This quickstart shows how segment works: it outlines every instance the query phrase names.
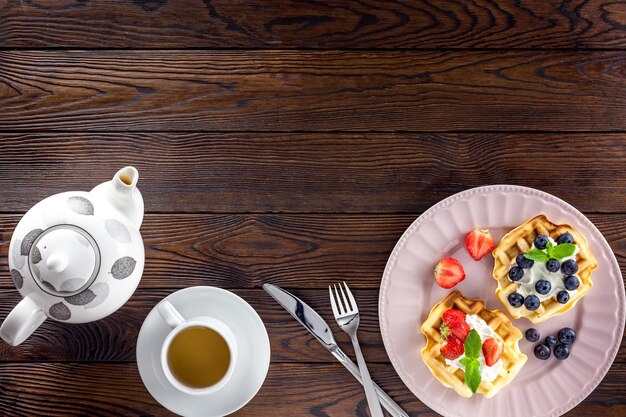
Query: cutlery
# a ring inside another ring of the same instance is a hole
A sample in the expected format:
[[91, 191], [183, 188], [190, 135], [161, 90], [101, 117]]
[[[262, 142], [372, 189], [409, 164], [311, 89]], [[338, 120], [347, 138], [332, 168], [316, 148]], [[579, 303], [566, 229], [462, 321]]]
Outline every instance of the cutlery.
[[[339, 291], [335, 285], [329, 287], [330, 299], [333, 313], [337, 323], [342, 330], [350, 336], [363, 382], [362, 384], [365, 390], [366, 397], [370, 411], [371, 417], [383, 417], [381, 406], [379, 401], [364, 358], [361, 351], [357, 335], [357, 332], [360, 321], [360, 316], [356, 302], [345, 281], [343, 285], [339, 284]], [[339, 293], [340, 292], [342, 297], [340, 298]], [[334, 296], [332, 290], [334, 288]]]
[[[358, 368], [340, 348], [337, 344], [331, 330], [322, 317], [309, 306], [297, 297], [275, 285], [271, 284], [264, 284], [263, 287], [268, 294], [273, 298], [317, 339], [361, 384], [362, 382], [360, 372]], [[408, 417], [408, 414], [379, 387], [374, 382], [374, 387], [383, 406], [393, 417]]]

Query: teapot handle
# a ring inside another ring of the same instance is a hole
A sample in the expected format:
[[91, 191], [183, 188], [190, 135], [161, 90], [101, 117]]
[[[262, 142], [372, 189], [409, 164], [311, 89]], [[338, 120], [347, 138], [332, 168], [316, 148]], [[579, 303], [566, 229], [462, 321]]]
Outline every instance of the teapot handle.
[[7, 343], [12, 346], [16, 346], [20, 344], [25, 340], [45, 321], [46, 317], [41, 308], [30, 296], [25, 296], [8, 315], [0, 328], [0, 337]]
[[157, 310], [163, 319], [170, 327], [175, 328], [181, 324], [185, 321], [184, 317], [176, 310], [170, 302], [165, 300], [160, 302], [157, 306]]

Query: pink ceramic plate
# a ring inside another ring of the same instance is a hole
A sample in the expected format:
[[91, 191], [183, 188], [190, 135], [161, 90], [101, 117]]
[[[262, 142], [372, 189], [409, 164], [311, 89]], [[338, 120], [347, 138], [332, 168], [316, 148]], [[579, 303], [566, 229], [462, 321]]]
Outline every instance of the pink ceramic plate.
[[[387, 352], [396, 370], [409, 389], [423, 402], [435, 411], [446, 416], [558, 416], [571, 409], [592, 392], [610, 368], [621, 342], [625, 321], [624, 287], [619, 266], [608, 244], [596, 227], [574, 207], [547, 193], [525, 187], [498, 185], [471, 189], [452, 196], [435, 205], [416, 220], [405, 232], [391, 254], [382, 279], [379, 303], [381, 331]], [[475, 227], [489, 227], [496, 242], [508, 231], [541, 212], [555, 223], [567, 223], [579, 229], [586, 237], [600, 266], [592, 273], [593, 289], [571, 310], [536, 326], [524, 318], [512, 321], [522, 332], [531, 327], [538, 328], [543, 338], [566, 326], [576, 329], [578, 337], [567, 360], [559, 361], [552, 357], [547, 362], [534, 358], [533, 344], [524, 339], [520, 340], [520, 348], [530, 359], [513, 381], [491, 400], [479, 395], [466, 400], [434, 378], [418, 354], [425, 344], [425, 339], [419, 330], [431, 307], [451, 291], [440, 288], [434, 281], [433, 270], [438, 260], [450, 255], [463, 263], [467, 279], [455, 287], [465, 295], [485, 300], [488, 308], [506, 311], [495, 295], [496, 281], [492, 278], [493, 258], [488, 256], [477, 262], [468, 255], [464, 242], [465, 234]]]

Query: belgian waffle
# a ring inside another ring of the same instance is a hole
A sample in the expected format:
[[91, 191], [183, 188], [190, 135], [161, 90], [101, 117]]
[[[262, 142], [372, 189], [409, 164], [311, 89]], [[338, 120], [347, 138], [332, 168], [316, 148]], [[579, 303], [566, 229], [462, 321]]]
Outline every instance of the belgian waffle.
[[[534, 323], [540, 323], [554, 316], [562, 314], [571, 309], [592, 287], [590, 276], [592, 272], [598, 265], [596, 260], [592, 254], [585, 238], [579, 231], [566, 224], [556, 225], [549, 221], [545, 215], [538, 215], [517, 227], [504, 236], [492, 252], [495, 259], [493, 272], [493, 276], [498, 283], [496, 294], [511, 316], [515, 318], [525, 317]], [[566, 232], [571, 233], [579, 250], [576, 256], [580, 285], [576, 292], [572, 293], [571, 297], [567, 303], [562, 304], [552, 297], [543, 301], [537, 310], [529, 311], [524, 306], [518, 307], [512, 307], [508, 301], [508, 296], [517, 290], [519, 285], [508, 278], [508, 272], [513, 261], [520, 252], [527, 252], [531, 247], [535, 238], [539, 234], [548, 236], [556, 240], [559, 236]]]
[[443, 322], [442, 317], [444, 312], [452, 308], [462, 311], [467, 315], [477, 315], [485, 321], [503, 341], [504, 347], [501, 359], [503, 363], [499, 374], [493, 382], [482, 380], [477, 391], [489, 399], [511, 382], [527, 361], [527, 356], [521, 353], [518, 344], [523, 334], [515, 327], [504, 313], [498, 310], [490, 310], [486, 309], [483, 301], [464, 297], [459, 291], [453, 291], [432, 308], [421, 329], [426, 338], [426, 345], [421, 352], [421, 357], [434, 376], [445, 386], [453, 389], [460, 395], [467, 398], [473, 396], [471, 391], [464, 381], [464, 371], [460, 369], [454, 369], [446, 364], [445, 359], [440, 352], [440, 348], [443, 341], [440, 334], [440, 328]]

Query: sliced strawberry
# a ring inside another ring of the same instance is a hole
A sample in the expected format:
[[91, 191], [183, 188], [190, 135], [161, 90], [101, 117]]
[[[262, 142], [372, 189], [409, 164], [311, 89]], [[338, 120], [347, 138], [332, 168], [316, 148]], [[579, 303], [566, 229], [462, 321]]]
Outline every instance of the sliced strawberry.
[[464, 352], [464, 344], [457, 338], [453, 336], [449, 336], [443, 343], [440, 349], [441, 354], [446, 358], [450, 360], [453, 360], [461, 356]]
[[482, 349], [483, 355], [485, 359], [485, 364], [490, 367], [494, 365], [501, 357], [503, 353], [503, 345], [493, 338], [489, 337], [483, 342]]
[[492, 237], [488, 229], [474, 229], [466, 235], [466, 249], [472, 258], [477, 261], [481, 259], [492, 251], [495, 245]]
[[441, 329], [442, 337], [447, 337], [447, 335], [451, 334], [457, 338], [462, 342], [464, 342], [471, 329], [470, 328], [466, 321], [466, 315], [462, 312], [455, 309], [451, 309], [446, 311], [443, 315], [443, 324]]
[[437, 284], [442, 288], [449, 289], [453, 287], [465, 279], [465, 273], [461, 264], [455, 258], [444, 258], [436, 265], [434, 273]]
[[445, 312], [444, 313], [442, 317], [445, 323], [449, 323], [454, 320], [457, 319], [462, 321], [466, 321], [466, 315], [462, 311], [455, 309], [450, 309]]

